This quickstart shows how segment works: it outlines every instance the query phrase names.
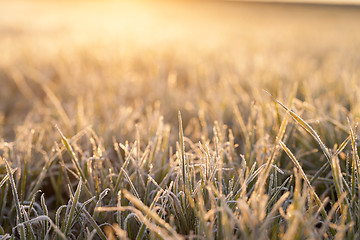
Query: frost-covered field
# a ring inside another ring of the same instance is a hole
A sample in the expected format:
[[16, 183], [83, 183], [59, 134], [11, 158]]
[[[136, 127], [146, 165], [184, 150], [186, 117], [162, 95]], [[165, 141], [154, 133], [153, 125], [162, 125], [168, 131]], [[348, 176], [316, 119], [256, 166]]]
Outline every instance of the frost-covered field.
[[122, 2], [0, 1], [0, 232], [4, 238], [39, 239], [316, 239], [324, 238], [359, 239], [360, 163], [357, 148], [359, 132], [356, 125], [360, 118], [360, 8], [277, 4], [204, 3]]

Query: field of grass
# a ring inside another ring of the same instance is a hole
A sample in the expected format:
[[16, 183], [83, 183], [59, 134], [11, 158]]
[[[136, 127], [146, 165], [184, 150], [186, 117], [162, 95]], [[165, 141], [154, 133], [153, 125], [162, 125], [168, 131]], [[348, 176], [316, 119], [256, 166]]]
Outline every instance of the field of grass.
[[360, 162], [358, 153], [360, 109], [360, 8], [277, 4], [148, 2], [129, 3], [110, 1], [103, 2], [13, 1], [0, 1], [0, 234], [2, 239], [325, 239], [360, 239]]

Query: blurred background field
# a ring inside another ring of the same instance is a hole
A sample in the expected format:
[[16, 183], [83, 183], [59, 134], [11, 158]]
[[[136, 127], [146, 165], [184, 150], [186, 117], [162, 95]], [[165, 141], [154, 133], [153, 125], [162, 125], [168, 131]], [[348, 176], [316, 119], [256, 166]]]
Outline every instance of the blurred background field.
[[[61, 144], [61, 136], [53, 126], [57, 125], [69, 140], [87, 178], [87, 195], [83, 193], [80, 198], [84, 203], [91, 195], [108, 207], [116, 205], [117, 196], [102, 199], [99, 194], [106, 189], [114, 190], [112, 179], [121, 176], [121, 167], [127, 157], [132, 159], [126, 169], [129, 178], [122, 178], [120, 184], [148, 206], [157, 197], [146, 194], [159, 189], [149, 181], [149, 175], [164, 189], [175, 185], [174, 194], [179, 198], [190, 226], [182, 226], [178, 212], [173, 213], [175, 220], [170, 217], [171, 210], [164, 202], [161, 209], [170, 213], [161, 215], [178, 233], [188, 236], [193, 233], [204, 237], [202, 218], [194, 213], [196, 209], [187, 200], [181, 162], [185, 158], [176, 143], [180, 143], [178, 111], [181, 112], [184, 130], [187, 165], [194, 191], [191, 196], [196, 196], [205, 157], [200, 147], [209, 146], [209, 153], [226, 170], [215, 171], [225, 182], [219, 183], [215, 178], [213, 184], [220, 192], [216, 199], [222, 207], [220, 199], [236, 202], [245, 201], [257, 221], [247, 221], [248, 231], [240, 228], [218, 230], [220, 217], [209, 218], [207, 226], [218, 240], [221, 236], [218, 232], [234, 237], [259, 237], [255, 230], [262, 225], [264, 234], [276, 238], [290, 236], [296, 232], [302, 236], [328, 237], [332, 229], [342, 237], [359, 237], [359, 230], [351, 227], [359, 221], [359, 205], [354, 203], [358, 198], [354, 192], [348, 194], [348, 209], [337, 210], [331, 223], [341, 225], [344, 212], [348, 211], [345, 227], [337, 229], [310, 210], [311, 206], [300, 204], [308, 214], [297, 221], [291, 221], [279, 213], [273, 218], [269, 214], [275, 202], [288, 191], [290, 195], [283, 209], [301, 198], [294, 193], [295, 181], [292, 177], [284, 188], [277, 189], [293, 172], [294, 165], [285, 154], [276, 155], [276, 164], [284, 174], [271, 170], [267, 175], [271, 180], [246, 185], [248, 194], [242, 197], [229, 195], [240, 190], [240, 185], [230, 185], [231, 179], [240, 179], [242, 168], [246, 177], [258, 179], [251, 167], [256, 163], [256, 169], [268, 162], [274, 152], [279, 153], [277, 136], [286, 113], [263, 90], [267, 91], [296, 112], [318, 132], [323, 142], [333, 153], [350, 134], [348, 120], [353, 127], [360, 119], [360, 7], [335, 5], [240, 3], [235, 2], [95, 1], [0, 1], [0, 155], [18, 170], [14, 174], [21, 204], [31, 200], [37, 190], [44, 192], [50, 212], [49, 216], [54, 219], [56, 209], [65, 204], [78, 185], [81, 173]], [[292, 120], [290, 120], [282, 139], [300, 161], [308, 177], [312, 178], [327, 161], [315, 140]], [[328, 168], [312, 185], [321, 199], [331, 198], [326, 210], [333, 208], [340, 198], [333, 182], [332, 172]], [[339, 156], [342, 176], [358, 193], [356, 162], [349, 142]], [[10, 218], [15, 214], [14, 201], [10, 195], [10, 186], [7, 182], [2, 187], [2, 194], [7, 193], [8, 202], [0, 201], [0, 224], [9, 235], [16, 222]], [[139, 234], [142, 225], [133, 219], [126, 224], [117, 222], [112, 215], [95, 213], [95, 204], [90, 203], [88, 210], [100, 226], [103, 222], [119, 224], [132, 239]], [[274, 201], [255, 212], [256, 205], [248, 201], [254, 192]], [[212, 199], [204, 193], [204, 208], [209, 211], [214, 208]], [[144, 236], [148, 238], [157, 236], [147, 223], [148, 230]], [[1, 175], [10, 176], [2, 160]], [[125, 220], [131, 211], [127, 209], [118, 219]], [[81, 229], [81, 224], [74, 220], [73, 231]], [[300, 225], [306, 227], [309, 232], [299, 233]], [[263, 183], [265, 193], [255, 187]], [[80, 231], [80, 236], [89, 237], [86, 231]], [[275, 228], [268, 225], [269, 221], [276, 221]], [[301, 192], [305, 197], [310, 194], [306, 189]], [[322, 222], [324, 227], [319, 230], [318, 221]], [[63, 182], [69, 184], [72, 193]], [[66, 206], [70, 209], [73, 200]], [[6, 211], [5, 206], [14, 207]], [[124, 200], [125, 206], [132, 205]], [[231, 224], [237, 224], [229, 217]]]
[[[17, 125], [23, 122], [25, 115], [37, 105], [52, 107], [38, 84], [49, 87], [60, 100], [73, 126], [76, 101], [81, 100], [87, 104], [104, 106], [100, 113], [86, 107], [85, 111], [94, 111], [93, 116], [86, 116], [83, 124], [91, 124], [101, 117], [115, 118], [119, 108], [144, 108], [152, 106], [158, 100], [161, 106], [161, 113], [166, 119], [176, 115], [177, 110], [187, 109], [186, 118], [196, 116], [201, 108], [210, 121], [222, 119], [231, 102], [242, 103], [244, 112], [248, 112], [251, 102], [258, 98], [268, 98], [261, 92], [264, 88], [286, 101], [289, 86], [296, 81], [301, 82], [300, 93], [304, 96], [311, 93], [307, 101], [327, 113], [326, 105], [335, 103], [351, 109], [353, 114], [358, 114], [357, 88], [360, 33], [358, 29], [360, 19], [359, 8], [349, 7], [274, 4], [177, 2], [170, 3], [145, 1], [133, 3], [112, 1], [101, 2], [91, 1], [66, 2], [32, 1], [3, 1], [0, 8], [1, 54], [0, 62], [1, 72], [1, 109], [4, 126]], [[5, 127], [4, 132], [8, 130], [11, 137], [12, 128]], [[323, 100], [331, 97], [331, 102]], [[97, 96], [95, 101], [90, 100]]]

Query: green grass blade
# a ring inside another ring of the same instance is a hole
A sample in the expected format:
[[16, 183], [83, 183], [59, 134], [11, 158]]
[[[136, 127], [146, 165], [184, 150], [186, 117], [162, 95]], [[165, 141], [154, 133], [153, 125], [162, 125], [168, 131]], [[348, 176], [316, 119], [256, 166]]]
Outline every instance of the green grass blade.
[[[48, 216], [49, 212], [48, 213], [48, 209], [45, 202], [44, 194], [42, 194], [41, 197], [41, 205], [45, 216]], [[43, 226], [43, 237], [45, 237], [45, 236], [48, 231], [49, 226], [48, 225], [47, 221], [44, 221], [42, 222]]]
[[80, 195], [81, 191], [82, 184], [82, 180], [80, 177], [80, 180], [78, 184], [77, 188], [75, 192], [74, 199], [73, 199], [69, 214], [70, 215], [66, 216], [65, 226], [65, 230], [64, 233], [66, 237], [70, 229], [73, 219], [75, 212], [76, 207], [79, 200]]
[[28, 224], [29, 218], [26, 211], [25, 210], [23, 206], [21, 206], [22, 213], [24, 220], [24, 225], [26, 226], [26, 230], [25, 228], [27, 234], [26, 235], [27, 237], [25, 238], [29, 239], [34, 240], [36, 239], [34, 230], [31, 224], [29, 222]]
[[79, 164], [79, 162], [68, 140], [64, 135], [60, 129], [56, 126], [55, 126], [60, 134], [62, 139], [62, 141], [64, 145], [70, 154], [71, 156], [72, 161], [79, 176], [85, 181], [86, 181], [85, 175], [81, 168]]
[[339, 155], [345, 148], [350, 140], [352, 140], [352, 136], [351, 135], [347, 137], [340, 145], [335, 154], [335, 155]]
[[[185, 192], [186, 186], [186, 165], [185, 167], [186, 161], [185, 153], [184, 140], [183, 131], [182, 120], [180, 111], [178, 112], [179, 130], [179, 138], [180, 146], [179, 153], [181, 161], [181, 165], [183, 181], [183, 186]], [[186, 202], [186, 197], [185, 200]]]
[[117, 196], [118, 192], [119, 192], [120, 184], [122, 177], [127, 166], [131, 158], [132, 153], [135, 149], [135, 145], [137, 144], [134, 144], [134, 145], [130, 151], [123, 165], [116, 181], [116, 183], [114, 189], [113, 195], [116, 196]]
[[82, 208], [82, 213], [83, 211], [84, 215], [91, 225], [96, 231], [97, 232], [99, 237], [103, 240], [107, 240], [107, 238], [105, 234], [100, 227], [96, 222], [94, 219], [86, 209]]
[[9, 177], [11, 187], [14, 199], [17, 215], [17, 223], [21, 223], [23, 222], [23, 218], [21, 210], [21, 204], [20, 204], [18, 195], [17, 190], [13, 176], [13, 172], [9, 164], [5, 158], [1, 159], [5, 162], [7, 173]]
[[[0, 182], [0, 189], [2, 187], [5, 182], [9, 179], [9, 175], [7, 173], [7, 176], [6, 174]], [[12, 171], [12, 175], [17, 169], [18, 168], [10, 170]], [[0, 159], [1, 161], [1, 157]]]

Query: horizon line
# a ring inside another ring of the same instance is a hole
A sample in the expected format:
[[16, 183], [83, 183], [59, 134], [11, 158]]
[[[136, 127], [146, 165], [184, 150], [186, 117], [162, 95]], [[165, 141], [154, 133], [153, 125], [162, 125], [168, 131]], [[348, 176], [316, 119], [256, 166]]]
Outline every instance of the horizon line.
[[335, 0], [227, 0], [230, 2], [235, 2], [254, 3], [270, 3], [289, 4], [301, 4], [320, 5], [339, 6], [360, 6], [360, 0], [347, 0], [343, 1]]

